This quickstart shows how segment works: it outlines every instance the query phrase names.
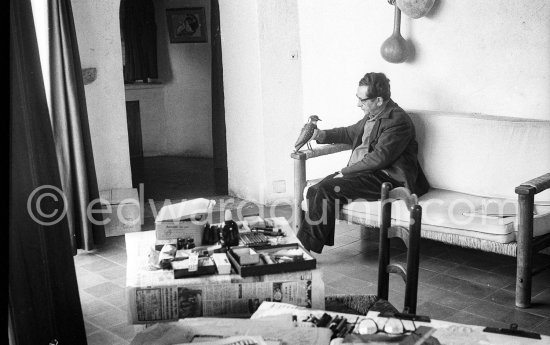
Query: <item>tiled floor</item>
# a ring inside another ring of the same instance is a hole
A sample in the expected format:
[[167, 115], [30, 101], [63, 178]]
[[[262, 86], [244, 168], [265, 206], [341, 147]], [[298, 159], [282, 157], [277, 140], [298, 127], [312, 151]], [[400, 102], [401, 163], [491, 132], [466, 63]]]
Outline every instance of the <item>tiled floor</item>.
[[[550, 335], [550, 270], [546, 270], [533, 278], [533, 306], [528, 309], [514, 309], [515, 273], [515, 258], [451, 246], [423, 239], [421, 245], [421, 253], [418, 313], [428, 315], [434, 318], [462, 323], [502, 327], [507, 327], [512, 323], [517, 323], [520, 328]], [[81, 252], [74, 258], [88, 340], [88, 345], [103, 344], [128, 344], [142, 326], [127, 325], [127, 308], [124, 292], [126, 269], [126, 260], [124, 236], [106, 238], [107, 242], [92, 252]], [[375, 293], [377, 277], [377, 232], [373, 229], [361, 230], [358, 226], [340, 223], [337, 228], [335, 247], [326, 247], [324, 253], [315, 255], [324, 274], [325, 289], [327, 294], [342, 293]], [[202, 196], [196, 191], [206, 191], [204, 196], [213, 195], [212, 179], [189, 181], [185, 174], [187, 170], [191, 176], [211, 163], [207, 161], [193, 160], [193, 164], [179, 158], [165, 157], [143, 161], [145, 188], [152, 186], [147, 198], [152, 196], [157, 200], [191, 198]], [[404, 284], [400, 278], [390, 280], [390, 301], [399, 309], [403, 302]], [[397, 243], [391, 246], [396, 260], [403, 259], [404, 248]], [[154, 230], [152, 214], [146, 213], [142, 230]], [[537, 266], [550, 263], [550, 255], [537, 255], [535, 261]], [[290, 209], [285, 206], [277, 209], [275, 215], [290, 218]], [[168, 173], [172, 176], [163, 180], [163, 171], [178, 170], [178, 174]], [[151, 164], [157, 167], [161, 160], [163, 169], [157, 169], [146, 165]]]

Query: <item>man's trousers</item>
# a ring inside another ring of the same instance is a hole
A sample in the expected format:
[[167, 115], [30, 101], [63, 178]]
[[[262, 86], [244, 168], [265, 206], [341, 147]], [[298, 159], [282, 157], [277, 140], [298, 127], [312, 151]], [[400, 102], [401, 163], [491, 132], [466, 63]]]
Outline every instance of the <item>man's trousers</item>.
[[376, 171], [374, 172], [364, 172], [346, 175], [342, 177], [334, 178], [338, 173], [331, 174], [315, 185], [311, 186], [307, 192], [306, 200], [308, 207], [308, 212], [306, 212], [297, 235], [298, 238], [306, 249], [320, 253], [325, 245], [334, 246], [335, 216], [342, 206], [354, 200], [361, 199], [368, 201], [376, 201], [381, 199], [381, 187], [384, 182], [391, 182], [394, 187], [405, 185], [395, 180], [382, 171]]

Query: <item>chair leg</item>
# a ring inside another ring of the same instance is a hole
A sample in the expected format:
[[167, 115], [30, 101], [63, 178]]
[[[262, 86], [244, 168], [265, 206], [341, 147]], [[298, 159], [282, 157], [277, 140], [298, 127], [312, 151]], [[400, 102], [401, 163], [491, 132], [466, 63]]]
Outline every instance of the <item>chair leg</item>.
[[405, 309], [408, 309], [408, 312], [412, 314], [416, 314], [418, 289], [419, 267], [420, 240], [421, 236], [421, 226], [422, 208], [418, 205], [414, 205], [411, 211], [411, 221], [410, 221], [408, 246], [407, 255], [407, 277], [405, 297]]
[[379, 244], [379, 257], [378, 280], [378, 290], [377, 294], [379, 298], [387, 300], [389, 296], [389, 274], [387, 271], [387, 267], [390, 261], [389, 258], [389, 246], [388, 229], [391, 224], [391, 201], [388, 201], [389, 197], [389, 192], [392, 187], [391, 183], [385, 182], [382, 186], [381, 200], [382, 204], [381, 210]]
[[516, 287], [516, 306], [522, 308], [528, 308], [531, 302], [532, 274], [532, 248], [533, 226], [533, 215], [534, 195], [530, 193], [528, 194], [522, 194], [518, 195], [519, 207], [519, 218], [518, 229], [517, 250], [516, 254], [517, 262]]

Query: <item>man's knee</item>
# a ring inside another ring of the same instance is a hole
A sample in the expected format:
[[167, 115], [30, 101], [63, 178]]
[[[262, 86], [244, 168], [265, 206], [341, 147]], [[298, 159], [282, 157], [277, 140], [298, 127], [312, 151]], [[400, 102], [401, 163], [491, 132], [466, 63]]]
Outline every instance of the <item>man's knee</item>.
[[310, 187], [307, 192], [307, 197], [308, 199], [313, 197], [320, 193], [322, 194], [320, 195], [325, 195], [327, 190], [331, 190], [329, 186], [331, 181], [329, 180], [323, 180]]
[[323, 193], [323, 195], [331, 196], [334, 198], [338, 198], [345, 197], [345, 195], [350, 188], [354, 189], [347, 181], [343, 179], [338, 178], [328, 181], [320, 186], [319, 191]]
[[334, 197], [334, 188], [331, 184], [325, 183], [320, 183], [317, 187], [315, 192], [316, 193], [311, 195], [316, 198], [321, 198], [325, 199], [328, 198], [330, 199]]

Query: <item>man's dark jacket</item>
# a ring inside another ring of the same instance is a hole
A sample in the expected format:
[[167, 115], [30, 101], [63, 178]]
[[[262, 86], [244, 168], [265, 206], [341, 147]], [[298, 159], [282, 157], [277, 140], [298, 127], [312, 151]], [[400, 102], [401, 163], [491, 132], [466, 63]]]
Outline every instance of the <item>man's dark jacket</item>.
[[[368, 152], [362, 160], [341, 170], [343, 175], [381, 170], [386, 172], [394, 179], [403, 183], [411, 192], [421, 196], [428, 191], [429, 185], [417, 159], [418, 144], [415, 138], [415, 129], [411, 119], [406, 112], [390, 99], [386, 107], [376, 120], [369, 138]], [[354, 125], [326, 130], [324, 138], [317, 140], [320, 144], [333, 143], [342, 143], [351, 145], [353, 150], [362, 143], [362, 138], [367, 117], [366, 116]]]

